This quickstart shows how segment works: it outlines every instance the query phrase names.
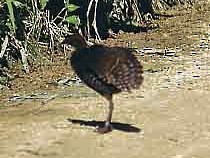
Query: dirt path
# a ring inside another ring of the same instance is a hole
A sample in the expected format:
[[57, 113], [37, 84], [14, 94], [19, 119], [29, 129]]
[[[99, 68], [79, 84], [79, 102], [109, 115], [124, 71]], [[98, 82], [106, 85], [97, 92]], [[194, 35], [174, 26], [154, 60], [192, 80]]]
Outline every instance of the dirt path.
[[[1, 110], [0, 130], [1, 128], [0, 141], [0, 157], [4, 158], [15, 157], [19, 158], [46, 157], [55, 158], [66, 157], [110, 157], [117, 158], [138, 157], [151, 158], [155, 157], [166, 158], [209, 158], [210, 142], [210, 106], [209, 91], [199, 90], [151, 90], [144, 94], [144, 99], [132, 99], [144, 93], [138, 91], [131, 96], [121, 95], [116, 97], [117, 104], [114, 116], [114, 122], [121, 122], [122, 130], [115, 130], [111, 133], [106, 135], [99, 135], [93, 132], [94, 128], [90, 126], [81, 126], [70, 122], [66, 119], [77, 119], [83, 121], [90, 121], [90, 119], [103, 120], [104, 116], [103, 110], [104, 110], [103, 102], [96, 99], [84, 99], [80, 102], [77, 100], [57, 100], [46, 107], [40, 107], [38, 103], [24, 105], [24, 107], [14, 107]], [[132, 123], [132, 126], [140, 129], [140, 132], [133, 131], [127, 132], [123, 129], [127, 123]]]
[[[178, 48], [176, 57], [163, 57], [157, 56], [149, 57], [143, 57], [143, 62], [147, 70], [152, 69], [158, 71], [145, 71], [145, 82], [141, 89], [131, 94], [124, 93], [116, 96], [115, 99], [116, 106], [113, 118], [114, 126], [114, 130], [111, 134], [101, 135], [93, 132], [96, 125], [101, 123], [92, 120], [102, 121], [105, 117], [106, 103], [100, 96], [96, 95], [93, 91], [82, 88], [88, 96], [74, 97], [64, 99], [60, 98], [50, 101], [46, 106], [42, 106], [40, 102], [28, 100], [21, 102], [22, 105], [5, 108], [0, 108], [0, 158], [97, 158], [192, 158], [210, 158], [210, 151], [210, 74], [210, 55], [208, 46], [210, 42], [210, 31], [209, 22], [205, 20], [209, 15], [209, 11], [199, 17], [193, 16], [190, 29], [185, 28], [181, 29], [174, 41], [170, 40], [176, 31], [166, 33], [166, 37], [162, 37], [163, 32], [156, 32], [149, 34], [149, 39], [160, 37], [153, 43], [147, 40], [147, 45], [158, 47], [164, 38], [169, 38], [168, 42], [162, 43], [162, 46], [175, 42]], [[183, 42], [176, 42], [179, 36], [185, 33], [186, 38], [195, 42], [190, 46]], [[178, 25], [177, 22], [175, 28], [184, 24], [183, 18]], [[139, 37], [139, 44], [145, 45], [140, 39]], [[73, 90], [77, 92], [78, 88]]]

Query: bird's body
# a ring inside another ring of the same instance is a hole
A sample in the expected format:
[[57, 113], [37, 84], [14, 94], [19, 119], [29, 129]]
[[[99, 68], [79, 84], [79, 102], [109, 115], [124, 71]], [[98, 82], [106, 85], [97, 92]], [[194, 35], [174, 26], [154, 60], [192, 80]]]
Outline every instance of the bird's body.
[[72, 54], [71, 60], [71, 64], [73, 68], [82, 81], [99, 93], [106, 97], [107, 95], [111, 95], [123, 91], [129, 91], [134, 88], [139, 88], [142, 81], [142, 67], [137, 60], [129, 50], [125, 48], [115, 47], [108, 47], [101, 45], [95, 45], [88, 48], [84, 48]]
[[[98, 132], [105, 133], [111, 130], [110, 126], [113, 108], [112, 95], [124, 91], [129, 91], [129, 92], [133, 89], [139, 88], [143, 81], [142, 72], [143, 74], [143, 67], [134, 55], [133, 55], [131, 50], [127, 48], [117, 47], [109, 47], [102, 45], [94, 45], [90, 47], [84, 44], [84, 40], [83, 42], [81, 37], [79, 39], [81, 43], [82, 47], [78, 48], [72, 55], [70, 61], [71, 59], [71, 65], [78, 76], [85, 84], [100, 94], [104, 97], [109, 101], [109, 113], [106, 122], [105, 127]], [[77, 43], [73, 37], [68, 38], [66, 43]]]

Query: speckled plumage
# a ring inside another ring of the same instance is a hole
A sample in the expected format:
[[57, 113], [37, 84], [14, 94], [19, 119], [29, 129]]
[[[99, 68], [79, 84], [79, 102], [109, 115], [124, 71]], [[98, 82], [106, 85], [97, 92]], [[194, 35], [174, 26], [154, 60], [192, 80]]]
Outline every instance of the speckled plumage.
[[108, 47], [101, 45], [95, 45], [88, 48], [83, 48], [73, 53], [71, 59], [71, 64], [73, 68], [82, 81], [90, 87], [104, 96], [109, 95], [123, 91], [129, 91], [135, 88], [139, 88], [143, 80], [142, 73], [142, 67], [139, 62], [129, 49], [125, 48], [117, 47]]

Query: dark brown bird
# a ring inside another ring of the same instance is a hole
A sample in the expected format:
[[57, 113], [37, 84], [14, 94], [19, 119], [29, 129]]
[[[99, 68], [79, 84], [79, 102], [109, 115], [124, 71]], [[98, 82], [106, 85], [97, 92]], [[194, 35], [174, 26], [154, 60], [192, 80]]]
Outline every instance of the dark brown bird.
[[76, 48], [71, 57], [71, 65], [74, 70], [80, 79], [88, 86], [100, 94], [109, 101], [109, 110], [105, 124], [104, 128], [97, 128], [98, 133], [106, 133], [112, 130], [111, 123], [112, 116], [114, 105], [112, 99], [113, 94], [120, 93], [118, 92], [126, 91], [130, 92], [133, 89], [139, 88], [143, 81], [143, 77], [142, 75], [143, 71], [143, 67], [133, 54], [131, 50], [127, 48], [117, 47], [109, 47], [102, 45], [95, 44], [95, 45], [89, 47], [85, 40], [82, 36], [76, 34], [76, 35], [67, 36], [63, 42], [65, 44], [69, 44]]

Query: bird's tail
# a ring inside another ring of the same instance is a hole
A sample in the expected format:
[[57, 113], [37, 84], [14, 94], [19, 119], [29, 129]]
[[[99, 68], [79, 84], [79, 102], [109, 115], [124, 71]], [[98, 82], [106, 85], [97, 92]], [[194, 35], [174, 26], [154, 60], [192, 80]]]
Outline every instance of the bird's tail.
[[119, 60], [115, 67], [114, 66], [110, 77], [112, 81], [110, 82], [114, 85], [119, 89], [122, 91], [130, 91], [131, 89], [135, 89], [139, 88], [143, 81], [143, 75], [142, 77], [143, 71], [143, 67], [137, 59], [133, 54], [129, 54], [126, 60]]

